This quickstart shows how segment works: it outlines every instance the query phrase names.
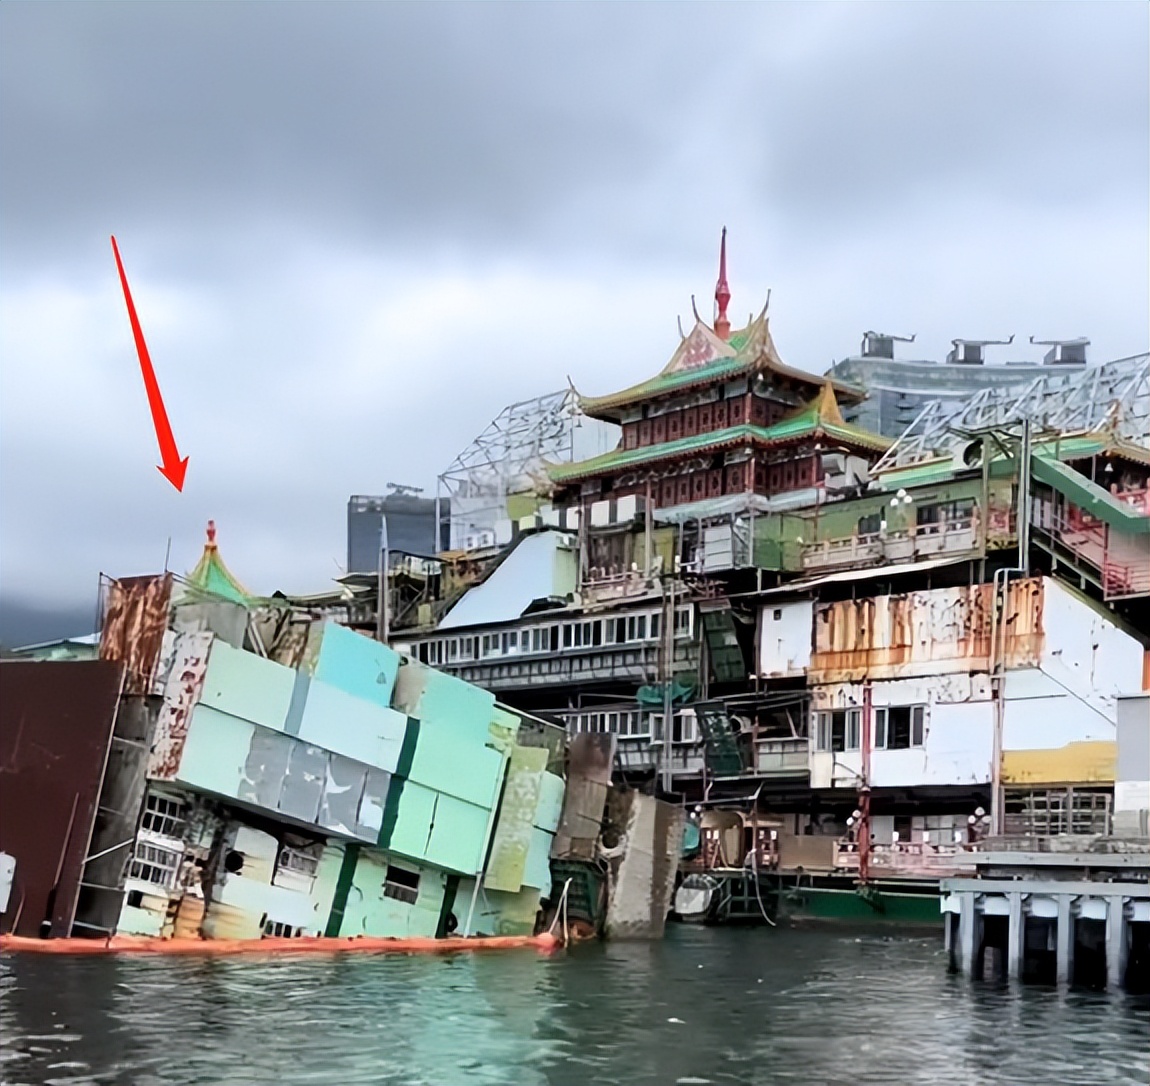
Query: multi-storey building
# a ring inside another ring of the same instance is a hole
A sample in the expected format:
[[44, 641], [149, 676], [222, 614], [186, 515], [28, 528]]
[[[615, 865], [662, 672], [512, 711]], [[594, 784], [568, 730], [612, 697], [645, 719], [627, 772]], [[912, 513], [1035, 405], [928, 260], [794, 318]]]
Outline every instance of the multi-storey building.
[[612, 731], [618, 736], [617, 772], [705, 809], [724, 803], [754, 814], [744, 844], [757, 855], [763, 826], [771, 829], [768, 855], [785, 869], [824, 873], [828, 902], [843, 888], [834, 875], [931, 879], [960, 865], [971, 838], [1006, 830], [1038, 834], [1109, 829], [1113, 793], [1117, 699], [1144, 687], [1150, 599], [1150, 355], [1083, 371], [1076, 385], [1062, 368], [1024, 390], [983, 391], [957, 406], [935, 406], [898, 444], [843, 420], [862, 392], [783, 364], [763, 313], [737, 332], [725, 320], [729, 292], [721, 272], [713, 327], [698, 320], [659, 375], [617, 394], [579, 400], [588, 415], [620, 425], [619, 448], [585, 461], [553, 466], [550, 504], [509, 526], [512, 542], [469, 582], [454, 576], [451, 556], [428, 581], [451, 589], [429, 591], [392, 636], [397, 649], [494, 691], [509, 704], [565, 722], [570, 731]]

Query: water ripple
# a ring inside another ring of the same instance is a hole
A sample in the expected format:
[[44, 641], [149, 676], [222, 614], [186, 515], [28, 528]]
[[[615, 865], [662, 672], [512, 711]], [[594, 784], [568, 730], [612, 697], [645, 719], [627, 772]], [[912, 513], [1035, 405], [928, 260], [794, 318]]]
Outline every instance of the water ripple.
[[0, 1074], [4, 1083], [119, 1084], [135, 1086], [302, 1086], [306, 1084], [593, 1086], [612, 1084], [822, 1084], [826, 1086], [929, 1082], [941, 1086], [1146, 1085], [1150, 1002], [1136, 999], [973, 984], [947, 974], [938, 940], [806, 931], [745, 931], [675, 928], [664, 944], [609, 944], [547, 959], [531, 953], [443, 958], [350, 956], [325, 961], [305, 956], [256, 961], [6, 957], [0, 961]]

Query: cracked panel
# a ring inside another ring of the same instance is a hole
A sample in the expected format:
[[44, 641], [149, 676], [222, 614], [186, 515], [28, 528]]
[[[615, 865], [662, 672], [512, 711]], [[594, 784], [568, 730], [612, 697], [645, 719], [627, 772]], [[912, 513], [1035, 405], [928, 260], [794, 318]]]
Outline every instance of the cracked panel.
[[332, 754], [329, 759], [323, 795], [318, 818], [319, 824], [335, 832], [350, 836], [358, 836], [358, 816], [367, 774], [367, 766], [339, 755]]
[[255, 726], [244, 769], [243, 779], [237, 791], [237, 799], [274, 811], [278, 805], [294, 742], [289, 736]]
[[317, 823], [321, 801], [326, 783], [329, 754], [321, 748], [288, 739], [293, 745], [278, 804], [280, 812], [310, 823]]

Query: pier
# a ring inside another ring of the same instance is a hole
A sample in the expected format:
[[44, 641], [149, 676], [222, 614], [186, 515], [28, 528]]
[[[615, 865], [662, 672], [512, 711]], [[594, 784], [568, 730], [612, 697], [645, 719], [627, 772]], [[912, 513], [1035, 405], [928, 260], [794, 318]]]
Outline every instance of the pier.
[[1100, 989], [1150, 991], [1150, 849], [1145, 842], [1106, 842], [1106, 852], [1087, 845], [1080, 851], [1044, 851], [1036, 840], [1019, 848], [982, 852], [976, 859], [977, 876], [945, 879], [941, 883], [946, 947], [953, 968], [973, 978], [997, 978]]

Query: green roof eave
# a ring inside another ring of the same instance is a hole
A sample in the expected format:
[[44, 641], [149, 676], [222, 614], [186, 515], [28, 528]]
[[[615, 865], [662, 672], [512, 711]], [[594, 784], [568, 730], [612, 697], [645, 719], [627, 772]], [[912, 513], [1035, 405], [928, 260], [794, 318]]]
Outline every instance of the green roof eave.
[[736, 358], [722, 358], [694, 369], [680, 371], [668, 374], [661, 373], [640, 383], [615, 393], [597, 397], [580, 396], [580, 406], [585, 414], [593, 416], [598, 412], [616, 409], [641, 400], [720, 380], [727, 380], [750, 372], [752, 366], [748, 360]]
[[615, 450], [591, 459], [570, 464], [551, 465], [547, 470], [553, 482], [563, 483], [641, 464], [724, 447], [742, 442], [772, 445], [822, 434], [849, 444], [881, 452], [891, 445], [889, 440], [848, 424], [832, 423], [809, 417], [805, 414], [765, 428], [750, 423], [682, 438], [657, 445]]

